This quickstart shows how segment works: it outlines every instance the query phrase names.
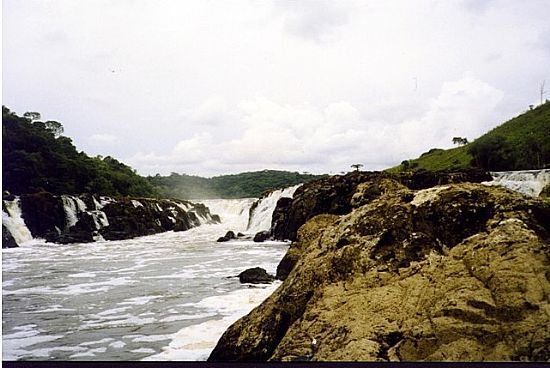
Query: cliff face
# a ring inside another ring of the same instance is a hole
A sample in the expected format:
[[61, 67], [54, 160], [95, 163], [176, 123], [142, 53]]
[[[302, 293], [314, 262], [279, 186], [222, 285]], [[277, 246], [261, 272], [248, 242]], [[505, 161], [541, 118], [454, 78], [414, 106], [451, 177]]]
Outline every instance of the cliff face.
[[115, 198], [85, 194], [78, 196], [60, 196], [45, 192], [23, 195], [19, 199], [21, 210], [21, 216], [33, 237], [44, 238], [48, 241], [57, 243], [92, 242], [101, 237], [107, 240], [118, 240], [153, 234], [172, 230], [177, 231], [183, 231], [204, 223], [212, 223], [219, 222], [219, 217], [211, 214], [206, 206], [181, 200], [176, 200], [141, 198]]
[[227, 330], [210, 356], [210, 361], [253, 360], [331, 360], [399, 361], [438, 360], [464, 361], [549, 360], [550, 354], [550, 201], [543, 199], [532, 199], [502, 188], [468, 183], [446, 185], [415, 191], [390, 178], [374, 177], [358, 186], [350, 197], [355, 207], [346, 215], [323, 214], [313, 217], [303, 225], [280, 266], [279, 275], [287, 279], [267, 300]]

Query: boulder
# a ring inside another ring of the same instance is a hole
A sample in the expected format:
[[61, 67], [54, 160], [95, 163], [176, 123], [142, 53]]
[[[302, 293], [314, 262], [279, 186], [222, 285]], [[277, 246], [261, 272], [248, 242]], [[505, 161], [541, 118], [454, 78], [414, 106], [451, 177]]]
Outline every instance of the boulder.
[[539, 197], [548, 198], [550, 198], [550, 183], [546, 185], [545, 185], [539, 194]]
[[261, 231], [257, 233], [256, 233], [253, 239], [254, 242], [263, 242], [269, 238], [270, 236], [270, 231]]
[[18, 247], [18, 245], [13, 237], [7, 228], [3, 225], [2, 226], [2, 248], [13, 248]]
[[276, 278], [268, 273], [265, 269], [258, 267], [251, 268], [242, 272], [238, 275], [240, 283], [251, 283], [255, 284], [264, 283], [270, 283]]
[[548, 311], [550, 288], [550, 201], [539, 198], [528, 198], [503, 188], [468, 183], [447, 185], [416, 191], [394, 185], [398, 190], [380, 190], [381, 195], [343, 215], [322, 215], [313, 217], [301, 227], [286, 256], [283, 284], [259, 306], [228, 328], [210, 355], [209, 361], [293, 361], [302, 360], [325, 361], [548, 361], [550, 357], [550, 315]]
[[236, 237], [233, 231], [229, 231], [225, 234], [226, 235], [217, 239], [217, 242], [227, 242], [227, 241], [236, 239]]

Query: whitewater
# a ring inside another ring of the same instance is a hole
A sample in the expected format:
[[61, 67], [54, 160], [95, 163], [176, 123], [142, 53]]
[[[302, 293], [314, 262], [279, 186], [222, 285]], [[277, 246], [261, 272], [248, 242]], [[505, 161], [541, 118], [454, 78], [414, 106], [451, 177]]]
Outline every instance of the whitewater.
[[[31, 238], [25, 233], [20, 236], [27, 239], [19, 248], [2, 249], [3, 337], [3, 360], [205, 360], [226, 328], [259, 304], [277, 288], [280, 282], [259, 285], [241, 284], [236, 276], [247, 268], [262, 267], [272, 274], [288, 248], [289, 243], [269, 241], [257, 244], [248, 239], [217, 243], [216, 239], [230, 230], [252, 235], [264, 229], [261, 221], [251, 221], [259, 226], [249, 226], [248, 214], [254, 199], [201, 201], [222, 218], [222, 224], [204, 225], [182, 232], [170, 232], [127, 240], [64, 245], [54, 244]], [[273, 211], [276, 201], [273, 196], [281, 196], [284, 191], [278, 191], [257, 207], [264, 220], [265, 214]], [[16, 208], [10, 208], [9, 220], [11, 228], [21, 228]]]

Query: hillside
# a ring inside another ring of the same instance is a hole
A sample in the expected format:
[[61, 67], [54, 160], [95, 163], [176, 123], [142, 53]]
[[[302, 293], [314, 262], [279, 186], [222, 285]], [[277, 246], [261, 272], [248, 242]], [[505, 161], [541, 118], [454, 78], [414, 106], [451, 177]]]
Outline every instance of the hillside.
[[121, 196], [145, 196], [149, 197], [157, 195], [154, 187], [144, 178], [135, 173], [135, 170], [111, 157], [89, 157], [83, 152], [78, 152], [71, 139], [62, 135], [63, 127], [59, 122], [53, 121], [42, 122], [38, 113], [26, 113], [22, 118], [11, 111], [3, 105], [2, 112], [2, 159], [3, 189], [15, 194], [22, 194], [46, 191], [55, 194], [72, 194], [88, 192], [104, 195]]
[[265, 170], [254, 172], [247, 172], [238, 174], [217, 176], [212, 178], [206, 178], [181, 174], [173, 173], [169, 176], [163, 176], [157, 175], [148, 179], [159, 191], [162, 196], [172, 198], [186, 199], [209, 198], [235, 198], [258, 197], [265, 192], [277, 188], [286, 187], [321, 178], [327, 175], [322, 175], [302, 174], [294, 172], [271, 170]]
[[493, 129], [469, 144], [448, 150], [432, 149], [415, 159], [405, 161], [400, 165], [387, 170], [391, 172], [396, 172], [421, 169], [433, 171], [465, 169], [471, 167], [478, 167], [483, 169], [496, 171], [538, 169], [548, 166], [550, 162], [550, 102], [547, 102], [508, 121]]

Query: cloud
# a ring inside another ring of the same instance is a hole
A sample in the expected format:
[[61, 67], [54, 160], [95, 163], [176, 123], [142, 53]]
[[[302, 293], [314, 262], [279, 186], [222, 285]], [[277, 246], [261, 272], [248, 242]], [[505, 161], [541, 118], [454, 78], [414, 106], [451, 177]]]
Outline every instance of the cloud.
[[293, 35], [312, 40], [319, 41], [328, 33], [337, 27], [345, 25], [348, 21], [348, 11], [342, 4], [327, 0], [309, 0], [299, 1], [279, 0], [274, 3], [284, 11], [284, 27], [286, 31]]
[[116, 136], [111, 134], [94, 134], [88, 138], [89, 142], [93, 144], [100, 145], [110, 145], [118, 142], [119, 140], [120, 139]]
[[416, 118], [410, 118], [399, 123], [391, 125], [384, 123], [383, 116], [364, 118], [360, 110], [348, 101], [333, 102], [323, 106], [279, 104], [264, 97], [247, 100], [240, 103], [230, 122], [244, 128], [236, 138], [228, 141], [216, 141], [210, 133], [197, 134], [176, 144], [168, 155], [158, 155], [154, 152], [136, 155], [129, 160], [138, 167], [159, 170], [165, 174], [171, 171], [191, 173], [206, 172], [211, 175], [242, 170], [257, 170], [277, 167], [302, 171], [321, 172], [334, 172], [347, 171], [352, 163], [363, 163], [367, 169], [382, 169], [390, 166], [397, 161], [416, 156], [432, 147], [451, 147], [453, 136], [463, 136], [471, 140], [498, 124], [492, 117], [503, 97], [503, 92], [468, 74], [461, 79], [444, 83], [438, 96], [432, 99], [423, 113]]

